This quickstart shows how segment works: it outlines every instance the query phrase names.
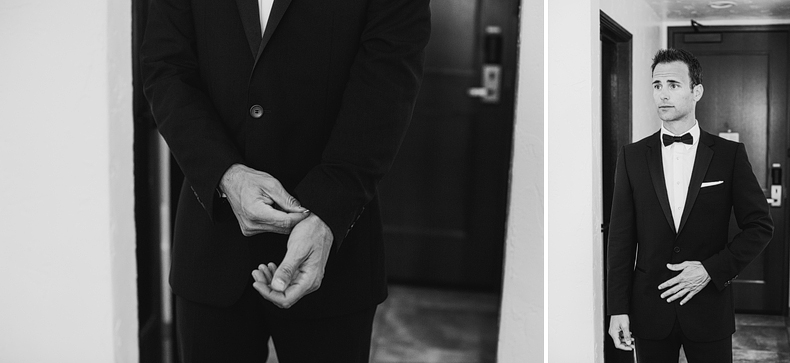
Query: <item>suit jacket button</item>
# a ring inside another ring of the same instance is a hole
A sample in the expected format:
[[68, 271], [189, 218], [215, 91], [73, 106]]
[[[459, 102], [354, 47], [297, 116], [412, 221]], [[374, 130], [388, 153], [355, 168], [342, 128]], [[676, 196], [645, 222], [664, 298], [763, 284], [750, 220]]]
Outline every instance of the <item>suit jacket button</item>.
[[251, 117], [257, 119], [263, 116], [263, 108], [259, 105], [256, 104], [251, 107], [249, 111]]
[[676, 248], [675, 246], [673, 250], [675, 253], [679, 253], [681, 250], [681, 248], [676, 246]]

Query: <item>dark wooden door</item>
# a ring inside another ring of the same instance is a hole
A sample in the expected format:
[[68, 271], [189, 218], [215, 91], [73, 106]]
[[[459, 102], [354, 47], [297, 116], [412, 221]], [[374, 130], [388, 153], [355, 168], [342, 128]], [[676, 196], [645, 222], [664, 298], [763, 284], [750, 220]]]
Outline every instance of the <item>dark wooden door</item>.
[[[391, 281], [429, 285], [498, 290], [501, 284], [507, 198], [514, 110], [516, 48], [518, 31], [518, 0], [432, 0], [432, 36], [427, 48], [426, 71], [411, 125], [391, 171], [380, 184], [380, 192], [387, 250], [388, 270]], [[501, 64], [502, 82], [499, 103], [483, 103], [480, 98], [469, 97], [468, 88], [481, 86], [481, 70], [484, 64]]]
[[[669, 46], [690, 50], [699, 60], [703, 69], [704, 94], [697, 106], [697, 115], [701, 128], [714, 134], [730, 131], [738, 134], [740, 142], [744, 143], [755, 174], [767, 198], [771, 197], [771, 167], [774, 162], [786, 167], [788, 155], [788, 33], [790, 27], [706, 27], [704, 32], [695, 32], [690, 28], [669, 28]], [[734, 302], [737, 311], [742, 312], [772, 314], [784, 314], [787, 308], [787, 289], [786, 204], [783, 197], [781, 207], [771, 207], [771, 214], [775, 227], [774, 237], [764, 252], [733, 281]], [[730, 238], [739, 230], [733, 219], [730, 224]], [[786, 168], [783, 183], [787, 187]]]

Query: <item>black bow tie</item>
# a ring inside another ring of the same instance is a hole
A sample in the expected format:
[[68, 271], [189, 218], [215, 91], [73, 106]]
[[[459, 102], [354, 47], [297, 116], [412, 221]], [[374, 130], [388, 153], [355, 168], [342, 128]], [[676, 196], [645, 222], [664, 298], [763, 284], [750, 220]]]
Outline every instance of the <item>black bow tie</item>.
[[676, 142], [680, 142], [685, 144], [692, 145], [693, 143], [693, 137], [689, 132], [681, 136], [671, 136], [667, 134], [663, 134], [662, 137], [664, 146], [668, 146]]

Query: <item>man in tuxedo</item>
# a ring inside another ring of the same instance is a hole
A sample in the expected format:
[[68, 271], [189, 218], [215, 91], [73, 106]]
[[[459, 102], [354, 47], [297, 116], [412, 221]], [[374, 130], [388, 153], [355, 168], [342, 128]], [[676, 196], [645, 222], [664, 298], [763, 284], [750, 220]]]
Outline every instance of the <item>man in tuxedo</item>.
[[[772, 238], [773, 227], [766, 200], [751, 167], [743, 145], [710, 134], [701, 129], [695, 117], [695, 106], [703, 94], [701, 65], [693, 55], [684, 50], [667, 49], [658, 51], [653, 60], [652, 73], [653, 98], [663, 127], [654, 134], [622, 148], [618, 156], [608, 244], [607, 306], [610, 317], [609, 333], [618, 349], [633, 350], [634, 336], [639, 363], [678, 362], [681, 345], [689, 362], [732, 362], [732, 335], [735, 329], [731, 282], [764, 248]], [[732, 210], [742, 231], [728, 242], [728, 228]]]
[[430, 34], [430, 13], [428, 0], [309, 1], [305, 0], [153, 0], [142, 50], [144, 90], [159, 130], [185, 176], [177, 208], [170, 283], [176, 297], [176, 326], [180, 357], [185, 362], [263, 362], [268, 354], [267, 341], [272, 337], [280, 362], [368, 362], [372, 322], [376, 306], [386, 298], [381, 224], [376, 185], [390, 167], [409, 122], [422, 77], [424, 49]]

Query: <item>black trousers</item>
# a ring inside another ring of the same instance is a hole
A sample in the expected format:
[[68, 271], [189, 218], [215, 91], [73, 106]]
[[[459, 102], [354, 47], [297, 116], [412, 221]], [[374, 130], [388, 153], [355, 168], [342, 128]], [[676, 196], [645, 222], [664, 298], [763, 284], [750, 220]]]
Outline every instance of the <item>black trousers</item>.
[[376, 306], [354, 314], [318, 319], [302, 320], [284, 319], [263, 306], [269, 303], [252, 288], [252, 279], [242, 298], [230, 308], [222, 308], [196, 303], [176, 296], [176, 329], [179, 355], [182, 363], [248, 362], [265, 363], [268, 356], [268, 339], [273, 339], [279, 363], [336, 362], [365, 363], [369, 362], [372, 327]]
[[668, 337], [660, 340], [655, 340], [643, 339], [635, 336], [635, 340], [637, 352], [638, 363], [678, 363], [680, 348], [682, 346], [687, 359], [689, 363], [732, 363], [732, 338], [731, 336], [724, 339], [710, 342], [697, 342], [689, 340], [682, 332], [679, 322], [676, 319], [673, 329]]

